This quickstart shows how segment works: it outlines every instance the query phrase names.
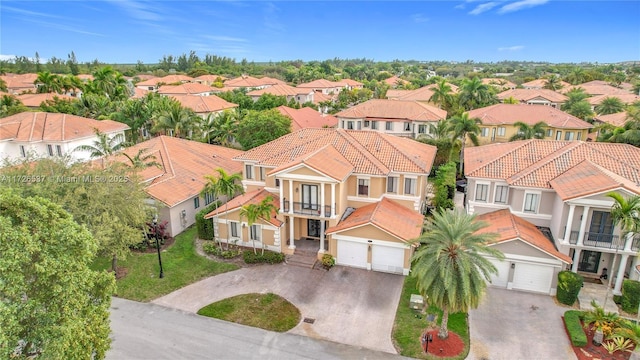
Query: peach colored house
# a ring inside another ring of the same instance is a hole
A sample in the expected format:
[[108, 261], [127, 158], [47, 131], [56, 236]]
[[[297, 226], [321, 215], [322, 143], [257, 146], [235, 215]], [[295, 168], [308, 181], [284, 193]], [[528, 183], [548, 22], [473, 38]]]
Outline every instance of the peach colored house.
[[[514, 142], [466, 148], [465, 153], [465, 175], [468, 181], [465, 207], [468, 213], [480, 214], [494, 213], [500, 209], [505, 217], [507, 212], [533, 225], [544, 233], [547, 240], [540, 238], [540, 245], [536, 247], [513, 244], [507, 249], [510, 256], [507, 261], [498, 265], [500, 282], [496, 285], [508, 288], [555, 294], [555, 278], [558, 271], [566, 269], [597, 279], [607, 269], [614, 282], [614, 293], [619, 294], [624, 277], [639, 278], [634, 269], [639, 263], [637, 254], [640, 247], [640, 238], [636, 235], [622, 236], [620, 226], [614, 225], [611, 212], [614, 201], [605, 195], [613, 191], [625, 197], [640, 195], [640, 149], [626, 144], [573, 141], [523, 140]], [[502, 229], [501, 223], [510, 228], [509, 221], [495, 219], [489, 214], [487, 220], [496, 222], [493, 226]], [[528, 228], [527, 232], [535, 232], [530, 225], [525, 224]], [[552, 247], [558, 250], [562, 256], [552, 251]]]
[[162, 85], [157, 89], [157, 93], [166, 96], [181, 95], [204, 96], [209, 96], [215, 89], [210, 86], [198, 83], [185, 83], [178, 85]]
[[338, 120], [334, 116], [322, 114], [315, 110], [309, 107], [304, 107], [300, 109], [296, 109], [285, 106], [281, 106], [276, 108], [280, 113], [291, 118], [292, 131], [296, 131], [307, 128], [332, 128], [336, 127]]
[[264, 94], [271, 94], [277, 96], [285, 96], [288, 101], [294, 100], [299, 104], [303, 104], [309, 102], [313, 103], [315, 91], [307, 88], [298, 88], [294, 87], [284, 84], [278, 84], [270, 86], [250, 91], [246, 94], [256, 101]]
[[[537, 79], [521, 84], [521, 86], [525, 89], [544, 89], [544, 88], [547, 84], [548, 80], [546, 79]], [[564, 89], [572, 86], [570, 83], [564, 81], [560, 81], [561, 89]]]
[[[410, 140], [371, 131], [352, 131], [324, 128], [309, 128], [297, 131], [241, 154], [235, 158], [243, 167], [243, 184], [246, 194], [229, 202], [235, 208], [225, 211], [223, 207], [205, 217], [213, 219], [217, 235], [223, 242], [229, 237], [231, 241], [250, 247], [254, 241], [261, 244], [257, 246], [288, 254], [296, 253], [298, 246], [311, 247], [319, 259], [324, 254], [331, 254], [339, 265], [407, 275], [410, 268], [410, 259], [415, 246], [409, 242], [420, 234], [423, 222], [422, 212], [424, 205], [428, 177], [436, 151], [435, 147]], [[247, 232], [248, 224], [239, 214], [242, 205], [262, 199], [271, 194], [280, 212], [268, 219], [263, 219]]]
[[198, 115], [204, 119], [210, 114], [217, 114], [227, 110], [233, 109], [238, 107], [238, 105], [227, 101], [215, 95], [206, 96], [188, 95], [172, 95], [171, 97], [177, 100], [184, 107], [191, 109]]
[[568, 99], [568, 97], [564, 95], [554, 91], [546, 89], [512, 89], [497, 94], [498, 99], [503, 102], [507, 99], [512, 98], [518, 100], [521, 104], [534, 105], [544, 105], [553, 107], [559, 109]]

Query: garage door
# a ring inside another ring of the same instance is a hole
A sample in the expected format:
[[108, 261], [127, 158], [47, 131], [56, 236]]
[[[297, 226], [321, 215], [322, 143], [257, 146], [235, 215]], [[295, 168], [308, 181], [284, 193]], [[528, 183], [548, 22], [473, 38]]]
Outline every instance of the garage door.
[[528, 264], [520, 263], [516, 263], [513, 281], [513, 288], [516, 289], [532, 291], [538, 292], [549, 293], [553, 276], [553, 267], [541, 265]]
[[404, 259], [404, 250], [405, 249], [380, 245], [372, 245], [372, 269], [376, 271], [387, 272], [401, 274], [403, 273]]
[[367, 252], [368, 244], [348, 241], [342, 240], [337, 240], [337, 253], [336, 264], [343, 265], [361, 268], [367, 268]]
[[510, 262], [505, 260], [506, 261], [500, 261], [496, 259], [489, 259], [491, 263], [495, 266], [498, 271], [496, 274], [491, 274], [491, 286], [506, 288], [507, 287], [508, 279], [510, 268]]

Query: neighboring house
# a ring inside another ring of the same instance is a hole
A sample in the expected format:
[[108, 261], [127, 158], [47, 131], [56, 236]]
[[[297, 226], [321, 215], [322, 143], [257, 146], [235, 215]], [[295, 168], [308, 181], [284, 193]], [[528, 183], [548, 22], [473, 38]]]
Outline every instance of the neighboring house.
[[[429, 103], [431, 98], [434, 93], [433, 89], [438, 85], [432, 84], [413, 90], [402, 90], [392, 89], [388, 90], [386, 95], [388, 99], [394, 100], [417, 101]], [[458, 91], [458, 87], [452, 84], [448, 84], [452, 90], [452, 95]]]
[[227, 78], [223, 76], [217, 75], [212, 75], [208, 74], [210, 75], [202, 75], [195, 78], [194, 78], [193, 82], [202, 84], [210, 86], [214, 86], [214, 83], [219, 82], [223, 82], [228, 79]]
[[22, 94], [14, 96], [23, 103], [27, 107], [31, 109], [38, 109], [43, 102], [48, 101], [53, 101], [55, 97], [61, 100], [66, 100], [71, 101], [77, 98], [67, 95], [54, 93], [28, 93], [26, 94]]
[[[608, 268], [608, 275], [615, 279], [614, 293], [619, 294], [624, 276], [639, 277], [631, 270], [638, 265], [639, 238], [628, 240], [621, 237], [620, 227], [612, 224], [611, 209], [614, 201], [605, 195], [613, 191], [625, 197], [640, 195], [640, 149], [627, 144], [533, 140], [527, 140], [500, 144], [495, 144], [465, 149], [464, 170], [468, 183], [467, 187], [466, 208], [469, 213], [483, 214], [505, 209], [540, 228], [560, 253], [572, 258], [571, 270], [596, 279]], [[527, 290], [552, 294], [556, 291], [549, 285], [554, 283], [555, 273], [544, 267], [543, 263], [556, 268], [558, 263], [545, 254], [532, 252], [527, 249], [514, 249], [514, 254], [518, 255], [520, 260], [531, 264], [523, 266], [530, 274], [527, 281]], [[618, 257], [615, 268], [612, 268], [614, 257]], [[499, 277], [507, 276], [500, 272]]]
[[188, 76], [184, 75], [169, 75], [162, 77], [156, 77], [136, 83], [135, 87], [143, 90], [152, 91], [156, 92], [161, 85], [168, 85], [181, 84], [193, 82], [194, 79]]
[[222, 91], [229, 91], [235, 89], [239, 89], [243, 88], [250, 89], [260, 89], [279, 84], [283, 85], [287, 84], [285, 82], [280, 80], [267, 77], [257, 78], [245, 75], [243, 75], [237, 78], [230, 79], [224, 82], [224, 88], [217, 90]]
[[359, 89], [363, 89], [364, 88], [364, 84], [355, 80], [349, 79], [343, 79], [338, 81], [341, 83], [344, 83], [347, 90]]
[[338, 119], [338, 127], [343, 129], [352, 130], [372, 130], [398, 136], [416, 138], [421, 134], [430, 135], [430, 130], [429, 124], [435, 124], [440, 120], [444, 120], [447, 115], [446, 111], [424, 103], [416, 101], [412, 101], [377, 99], [373, 99], [341, 111], [335, 115]]
[[[217, 168], [222, 168], [228, 173], [239, 173], [242, 169], [241, 164], [232, 159], [242, 151], [219, 146], [167, 136], [159, 136], [127, 148], [123, 152], [133, 158], [137, 155], [140, 150], [147, 149], [143, 152], [142, 157], [149, 155], [155, 157], [148, 162], [154, 161], [160, 165], [143, 168], [137, 173], [145, 185], [145, 192], [157, 202], [159, 222], [167, 221], [169, 234], [174, 237], [195, 223], [195, 214], [216, 200], [212, 195], [203, 196], [200, 194], [207, 182], [204, 175], [214, 175]], [[122, 162], [130, 165], [131, 163], [123, 154], [114, 155], [108, 160]]]
[[205, 96], [209, 96], [215, 89], [210, 86], [198, 83], [185, 83], [180, 85], [165, 85], [158, 87], [157, 93], [165, 96], [182, 95]]
[[61, 157], [68, 156], [75, 161], [85, 161], [90, 159], [90, 153], [85, 151], [74, 151], [79, 145], [93, 145], [97, 141], [96, 130], [106, 134], [110, 137], [121, 135], [124, 139], [124, 132], [130, 128], [125, 124], [109, 120], [96, 120], [68, 114], [39, 112], [23, 112], [0, 119], [0, 159], [18, 160], [26, 159], [30, 156], [41, 157]]
[[346, 84], [341, 82], [335, 82], [324, 79], [319, 79], [309, 82], [300, 84], [295, 87], [303, 89], [309, 89], [315, 92], [320, 92], [326, 95], [337, 94], [346, 87]]
[[8, 93], [13, 94], [20, 94], [30, 92], [37, 92], [37, 87], [34, 82], [36, 81], [38, 75], [33, 73], [23, 74], [16, 74], [8, 73], [10, 74], [0, 75], [0, 78], [4, 80], [6, 84]]
[[408, 83], [408, 82], [394, 75], [384, 80], [383, 81], [393, 89], [399, 86], [402, 86]]
[[545, 139], [554, 140], [586, 140], [589, 132], [593, 125], [551, 106], [540, 106], [520, 104], [497, 104], [486, 107], [476, 109], [469, 111], [469, 118], [479, 118], [482, 122], [480, 126], [481, 132], [478, 136], [480, 144], [499, 142], [506, 142], [520, 130], [513, 124], [520, 121], [531, 126], [541, 121], [546, 122], [545, 133]]
[[568, 97], [564, 95], [554, 91], [546, 89], [515, 89], [511, 90], [507, 90], [496, 95], [502, 103], [506, 99], [513, 98], [517, 100], [522, 104], [533, 105], [544, 105], [553, 107], [559, 109], [568, 99]]
[[[523, 83], [520, 85], [525, 89], [544, 89], [547, 84], [547, 79], [537, 79], [535, 80]], [[570, 83], [564, 81], [560, 81], [561, 89], [561, 90], [572, 86]]]
[[309, 102], [313, 103], [314, 97], [315, 92], [311, 89], [305, 88], [298, 88], [294, 87], [284, 84], [278, 84], [258, 89], [250, 91], [246, 94], [256, 101], [264, 94], [271, 94], [277, 96], [285, 96], [288, 102], [292, 100], [296, 101], [299, 104], [303, 104]]
[[332, 128], [336, 127], [338, 120], [335, 116], [322, 114], [310, 107], [304, 107], [300, 109], [296, 109], [285, 106], [281, 106], [276, 108], [280, 113], [291, 118], [291, 128], [292, 132], [307, 128]]
[[330, 107], [327, 105], [330, 103], [334, 103], [337, 99], [337, 95], [326, 95], [322, 93], [318, 92], [317, 91], [314, 95], [314, 99], [313, 103], [318, 106], [318, 110], [322, 113], [324, 114], [328, 114]]
[[573, 86], [563, 87], [559, 92], [565, 93], [574, 89], [581, 88], [588, 94], [593, 96], [598, 95], [620, 95], [631, 94], [631, 91], [623, 88], [619, 88], [611, 85], [605, 81], [595, 80], [589, 82]]
[[516, 84], [512, 82], [505, 79], [499, 78], [485, 78], [481, 79], [482, 84], [493, 86], [500, 90], [501, 91], [512, 90], [516, 88], [517, 86]]
[[[243, 167], [243, 185], [246, 195], [235, 199], [234, 208], [227, 211], [222, 207], [206, 216], [214, 220], [217, 236], [224, 242], [229, 235], [231, 241], [246, 246], [252, 246], [253, 239], [270, 250], [292, 254], [296, 252], [296, 243], [314, 241], [318, 258], [327, 253], [335, 257], [337, 264], [407, 275], [414, 246], [409, 241], [419, 236], [423, 223], [421, 212], [424, 208], [428, 176], [436, 151], [435, 147], [410, 140], [371, 131], [348, 131], [341, 129], [316, 128], [300, 130], [248, 151], [236, 157]], [[265, 197], [269, 192], [280, 210], [276, 218], [261, 222], [249, 232], [245, 231], [246, 219], [239, 216], [241, 206]]]
[[629, 94], [606, 95], [598, 95], [590, 97], [586, 99], [591, 105], [593, 111], [599, 105], [601, 104], [603, 100], [610, 97], [613, 98], [618, 98], [623, 104], [628, 105], [640, 101], [640, 96], [635, 94], [627, 93]]
[[612, 125], [616, 127], [623, 127], [628, 120], [628, 115], [626, 111], [605, 115], [596, 115], [593, 119], [595, 124], [599, 124], [606, 123]]
[[204, 119], [210, 114], [217, 114], [229, 109], [237, 108], [238, 104], [231, 103], [215, 95], [206, 96], [186, 95], [173, 95], [171, 97], [177, 100], [184, 107], [191, 109], [198, 115]]

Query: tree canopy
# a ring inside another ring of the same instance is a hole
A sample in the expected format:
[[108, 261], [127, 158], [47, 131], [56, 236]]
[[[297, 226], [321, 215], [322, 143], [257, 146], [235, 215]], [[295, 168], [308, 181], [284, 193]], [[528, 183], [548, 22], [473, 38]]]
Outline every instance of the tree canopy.
[[244, 150], [248, 150], [276, 139], [291, 132], [291, 119], [275, 109], [260, 111], [252, 110], [248, 112], [242, 121], [238, 124], [237, 128], [236, 139], [240, 144]]

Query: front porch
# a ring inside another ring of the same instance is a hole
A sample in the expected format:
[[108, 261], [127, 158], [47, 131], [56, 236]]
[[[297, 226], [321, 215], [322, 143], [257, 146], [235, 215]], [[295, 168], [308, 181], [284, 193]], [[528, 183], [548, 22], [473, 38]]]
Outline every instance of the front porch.
[[595, 300], [598, 305], [602, 306], [606, 312], [611, 312], [619, 315], [618, 307], [613, 300], [613, 291], [607, 291], [608, 281], [604, 284], [598, 284], [591, 282], [585, 281], [582, 288], [578, 294], [578, 298], [580, 309], [584, 311], [588, 311], [594, 309], [591, 305], [592, 300]]

